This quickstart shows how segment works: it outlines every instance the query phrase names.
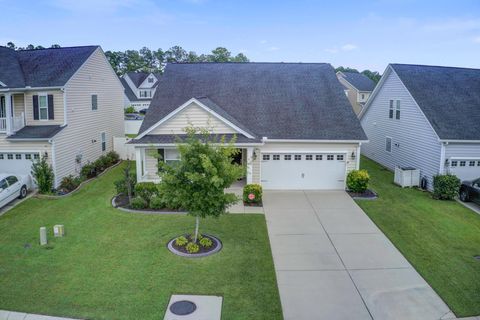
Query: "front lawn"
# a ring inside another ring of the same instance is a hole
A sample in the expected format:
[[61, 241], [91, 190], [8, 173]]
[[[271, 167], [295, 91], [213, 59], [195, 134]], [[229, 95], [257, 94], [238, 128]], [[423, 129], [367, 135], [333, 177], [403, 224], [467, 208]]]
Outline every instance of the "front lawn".
[[480, 262], [472, 257], [480, 254], [480, 216], [472, 211], [453, 201], [445, 201], [433, 200], [429, 193], [413, 189], [403, 189], [393, 184], [393, 173], [367, 158], [362, 158], [362, 168], [369, 171], [371, 178], [371, 186], [379, 195], [379, 199], [375, 201], [356, 201], [362, 208], [412, 264], [416, 269], [443, 299], [457, 316], [471, 316], [480, 314]]
[[[179, 215], [146, 215], [125, 213], [111, 207], [110, 201], [115, 192], [113, 182], [121, 175], [122, 165], [84, 186], [81, 191], [61, 200], [29, 199], [0, 217], [0, 309], [78, 318], [99, 319], [163, 319], [170, 295], [174, 293], [223, 295], [222, 319], [282, 319], [282, 314], [264, 215], [229, 215], [216, 219], [208, 219], [201, 223], [201, 231], [215, 235], [221, 239], [224, 247], [220, 253], [204, 258], [191, 259], [175, 256], [166, 249], [166, 242], [174, 237], [193, 229], [195, 218]], [[39, 247], [38, 242], [39, 229], [42, 225], [49, 229], [49, 248]], [[65, 224], [66, 238], [53, 238], [52, 226], [56, 224]]]

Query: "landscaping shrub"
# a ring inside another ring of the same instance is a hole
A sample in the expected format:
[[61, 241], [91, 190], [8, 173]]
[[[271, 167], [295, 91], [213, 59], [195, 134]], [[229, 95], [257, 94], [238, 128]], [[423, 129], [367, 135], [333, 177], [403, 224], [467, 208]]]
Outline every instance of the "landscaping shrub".
[[453, 200], [458, 194], [461, 184], [461, 180], [456, 176], [452, 174], [447, 174], [445, 175], [438, 175], [434, 176], [433, 181], [433, 189], [434, 187], [433, 196], [435, 199], [444, 200]]
[[86, 163], [82, 168], [79, 175], [85, 179], [89, 179], [95, 177], [97, 174], [96, 168], [94, 164], [90, 163]]
[[135, 209], [143, 209], [147, 208], [148, 204], [143, 198], [139, 197], [136, 197], [132, 199], [131, 203], [131, 207]]
[[207, 238], [208, 237], [204, 237], [202, 238], [201, 238], [199, 242], [202, 247], [206, 248], [210, 248], [212, 245], [213, 244], [211, 239]]
[[119, 162], [120, 161], [120, 157], [118, 153], [114, 151], [109, 151], [105, 156], [107, 160], [107, 164], [108, 162], [109, 166], [111, 166]]
[[93, 162], [93, 164], [97, 173], [98, 174], [102, 172], [107, 168], [109, 167], [109, 163], [107, 158], [105, 157], [107, 156], [102, 156]]
[[177, 238], [176, 237], [175, 244], [178, 246], [185, 246], [188, 242], [187, 238], [183, 236], [181, 236]]
[[73, 175], [70, 175], [66, 176], [62, 179], [60, 184], [59, 187], [60, 190], [63, 190], [67, 192], [70, 192], [74, 190], [79, 186], [82, 181], [83, 180], [79, 177], [74, 177]]
[[348, 190], [352, 192], [359, 193], [363, 193], [367, 190], [370, 177], [367, 171], [365, 170], [353, 170], [348, 173], [347, 178], [347, 182], [346, 182]]
[[186, 246], [186, 248], [187, 252], [191, 254], [196, 253], [199, 251], [199, 245], [192, 242], [189, 242]]
[[52, 166], [48, 164], [46, 157], [43, 157], [39, 160], [32, 163], [32, 169], [31, 173], [38, 187], [39, 193], [43, 194], [47, 194], [52, 192], [54, 181], [54, 174]]
[[124, 113], [127, 114], [135, 113], [136, 111], [134, 107], [133, 106], [129, 106], [124, 109]]
[[149, 207], [152, 209], [161, 209], [165, 208], [165, 203], [164, 203], [162, 198], [158, 196], [154, 196], [150, 198]]
[[248, 184], [244, 186], [243, 191], [243, 201], [246, 203], [260, 203], [262, 202], [262, 198], [263, 192], [261, 185], [257, 184]]
[[145, 201], [148, 205], [150, 203], [150, 199], [155, 196], [157, 197], [159, 196], [159, 192], [158, 188], [156, 184], [152, 182], [141, 182], [143, 183], [138, 183], [135, 185], [134, 192], [137, 197], [140, 197], [145, 200]]

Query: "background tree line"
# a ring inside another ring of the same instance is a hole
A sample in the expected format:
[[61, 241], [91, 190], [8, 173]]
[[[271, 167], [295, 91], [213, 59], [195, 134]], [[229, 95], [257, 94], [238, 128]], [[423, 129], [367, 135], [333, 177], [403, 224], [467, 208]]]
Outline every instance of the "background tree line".
[[[217, 47], [208, 54], [198, 54], [194, 51], [188, 51], [179, 46], [174, 46], [164, 52], [161, 48], [154, 50], [144, 47], [139, 50], [113, 51], [106, 51], [105, 53], [110, 63], [117, 74], [122, 75], [128, 72], [140, 71], [149, 72], [162, 72], [164, 65], [170, 62], [247, 62], [250, 60], [242, 53], [234, 55], [227, 49], [223, 47]], [[381, 77], [378, 71], [364, 70], [361, 72], [354, 68], [340, 66], [334, 70], [338, 71], [361, 73], [371, 79], [377, 84]], [[45, 49], [40, 45], [36, 46], [31, 44], [25, 47], [18, 47], [12, 42], [8, 42], [6, 47], [16, 50], [26, 50]], [[59, 44], [53, 44], [48, 48], [60, 48]]]
[[356, 69], [353, 68], [340, 66], [335, 69], [336, 72], [341, 71], [341, 72], [345, 72], [360, 73], [366, 76], [376, 83], [380, 80], [381, 76], [380, 72], [368, 70], [364, 70], [361, 72], [360, 72]]

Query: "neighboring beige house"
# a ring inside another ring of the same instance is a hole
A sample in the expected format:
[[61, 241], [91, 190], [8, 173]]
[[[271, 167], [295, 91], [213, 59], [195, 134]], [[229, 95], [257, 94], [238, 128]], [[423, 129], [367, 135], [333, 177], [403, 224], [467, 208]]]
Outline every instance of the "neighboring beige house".
[[135, 145], [137, 181], [159, 181], [158, 170], [158, 161], [172, 162], [179, 161], [180, 157], [175, 144], [175, 138], [185, 136], [184, 128], [190, 125], [207, 128], [219, 138], [224, 135], [229, 139], [236, 135], [236, 145], [241, 151], [241, 156], [234, 160], [247, 166], [245, 183], [259, 183], [266, 189], [345, 189], [345, 179], [348, 171], [359, 168], [360, 146], [367, 138], [347, 99], [331, 65], [327, 64], [275, 63], [189, 63], [185, 64], [168, 64], [141, 128], [139, 136], [128, 143]]
[[354, 112], [358, 115], [362, 110], [364, 106], [368, 100], [375, 87], [375, 82], [366, 76], [360, 73], [349, 72], [345, 72], [339, 71], [337, 73], [337, 77], [340, 82], [344, 87], [344, 91], [353, 108]]
[[30, 174], [32, 161], [41, 157], [46, 157], [53, 167], [56, 187], [63, 177], [71, 174], [77, 175], [83, 165], [96, 159], [113, 148], [113, 136], [124, 136], [123, 119], [123, 87], [99, 46], [86, 46], [49, 49], [16, 51], [0, 46], [0, 172], [23, 174]]
[[124, 75], [120, 78], [123, 86], [124, 86], [124, 107], [133, 106], [137, 112], [138, 111], [148, 108], [157, 88], [161, 76], [160, 73], [134, 72], [129, 72]]

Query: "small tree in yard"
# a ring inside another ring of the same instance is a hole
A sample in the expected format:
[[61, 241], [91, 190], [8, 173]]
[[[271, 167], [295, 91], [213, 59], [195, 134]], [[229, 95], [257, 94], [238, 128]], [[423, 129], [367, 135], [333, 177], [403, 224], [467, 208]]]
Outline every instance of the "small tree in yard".
[[232, 157], [239, 152], [234, 146], [235, 137], [227, 143], [224, 136], [219, 140], [214, 136], [210, 135], [207, 129], [190, 127], [186, 129], [187, 137], [184, 141], [178, 141], [177, 146], [181, 159], [178, 163], [170, 165], [160, 162], [160, 172], [162, 188], [165, 197], [174, 197], [183, 209], [196, 218], [194, 237], [194, 244], [198, 240], [199, 218], [204, 218], [208, 216], [218, 217], [226, 212], [226, 208], [240, 200], [234, 193], [225, 193], [225, 189], [243, 175], [243, 168], [237, 164], [232, 164]]
[[136, 182], [136, 175], [132, 173], [131, 168], [131, 161], [127, 158], [126, 163], [126, 164], [123, 170], [124, 170], [124, 174], [121, 180], [116, 181], [115, 184], [118, 193], [123, 193], [127, 195], [129, 204], [130, 206], [132, 202], [132, 196], [133, 192]]
[[46, 157], [43, 157], [39, 160], [32, 163], [31, 173], [36, 183], [41, 194], [47, 194], [52, 192], [54, 181], [54, 174], [52, 166], [48, 163]]

